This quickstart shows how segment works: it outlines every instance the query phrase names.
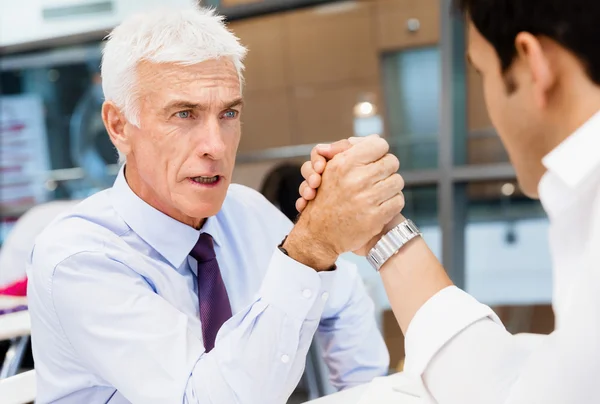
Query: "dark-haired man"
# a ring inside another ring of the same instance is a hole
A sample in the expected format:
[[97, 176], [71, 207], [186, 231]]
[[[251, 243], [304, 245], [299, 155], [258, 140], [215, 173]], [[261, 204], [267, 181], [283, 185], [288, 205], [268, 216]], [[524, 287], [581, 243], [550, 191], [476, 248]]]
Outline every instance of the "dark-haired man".
[[[397, 218], [387, 227], [396, 231], [396, 238], [384, 233], [383, 238], [395, 245], [393, 249], [377, 247], [370, 252], [380, 270], [395, 314], [406, 335], [406, 370], [421, 377], [430, 395], [440, 404], [517, 404], [600, 403], [600, 389], [597, 385], [600, 372], [600, 193], [600, 42], [600, 2], [583, 0], [459, 0], [458, 5], [467, 16], [469, 28], [469, 59], [482, 76], [488, 110], [515, 167], [521, 187], [532, 198], [540, 198], [551, 222], [550, 234], [555, 282], [553, 304], [556, 316], [556, 330], [550, 335], [526, 340], [508, 333], [491, 309], [452, 285], [445, 272], [418, 234], [418, 230], [402, 217]], [[314, 197], [325, 162], [352, 145], [346, 140], [326, 149], [315, 150], [311, 163], [303, 165], [303, 174], [307, 181], [300, 187], [303, 198], [297, 203], [300, 210]], [[324, 185], [329, 179], [326, 171], [322, 179]]]

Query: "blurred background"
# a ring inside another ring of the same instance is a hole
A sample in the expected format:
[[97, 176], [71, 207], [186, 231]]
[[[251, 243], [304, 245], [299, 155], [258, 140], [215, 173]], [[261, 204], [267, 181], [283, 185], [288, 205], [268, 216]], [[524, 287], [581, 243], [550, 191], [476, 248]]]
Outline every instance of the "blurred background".
[[[496, 309], [512, 332], [549, 332], [553, 329], [551, 268], [546, 237], [548, 223], [539, 203], [523, 197], [505, 152], [486, 113], [480, 79], [465, 62], [465, 25], [450, 13], [450, 0], [209, 0], [203, 4], [214, 6], [229, 19], [229, 26], [250, 50], [247, 60], [243, 132], [234, 181], [258, 189], [283, 210], [296, 198], [297, 165], [305, 160], [314, 144], [376, 133], [386, 137], [401, 162], [401, 172], [406, 180], [406, 214], [421, 227], [427, 241], [457, 284]], [[100, 116], [101, 95], [99, 68], [103, 36], [128, 15], [156, 6], [188, 4], [190, 0], [0, 0], [0, 244], [9, 239], [16, 223], [33, 208], [53, 206], [52, 201], [79, 200], [111, 185], [117, 172], [116, 153], [105, 132]], [[377, 316], [392, 355], [392, 366], [402, 368], [402, 335], [393, 318], [378, 276], [360, 257], [347, 256], [357, 264], [377, 307]], [[6, 265], [0, 268], [0, 283], [13, 276]]]

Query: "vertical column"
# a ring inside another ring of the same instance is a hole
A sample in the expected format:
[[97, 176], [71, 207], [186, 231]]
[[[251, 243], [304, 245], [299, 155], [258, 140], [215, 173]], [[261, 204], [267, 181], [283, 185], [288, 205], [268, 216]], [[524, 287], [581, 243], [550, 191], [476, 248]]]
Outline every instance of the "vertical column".
[[460, 288], [465, 288], [465, 253], [466, 195], [464, 186], [455, 186], [452, 174], [453, 168], [457, 165], [462, 165], [466, 163], [466, 141], [467, 131], [466, 108], [465, 29], [462, 19], [452, 11], [452, 0], [440, 0], [440, 51], [442, 60], [441, 79], [442, 88], [440, 114], [439, 158], [438, 167], [440, 175], [438, 185], [439, 220], [442, 236], [442, 263], [455, 284]]

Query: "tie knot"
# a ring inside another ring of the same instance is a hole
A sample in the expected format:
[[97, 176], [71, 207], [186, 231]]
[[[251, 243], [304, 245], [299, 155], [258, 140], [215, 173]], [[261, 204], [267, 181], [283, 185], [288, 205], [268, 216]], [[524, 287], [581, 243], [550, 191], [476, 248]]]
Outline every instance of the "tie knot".
[[196, 244], [190, 253], [191, 256], [199, 262], [204, 262], [209, 261], [215, 258], [216, 256], [214, 248], [213, 241], [212, 237], [207, 233], [202, 233], [199, 238]]

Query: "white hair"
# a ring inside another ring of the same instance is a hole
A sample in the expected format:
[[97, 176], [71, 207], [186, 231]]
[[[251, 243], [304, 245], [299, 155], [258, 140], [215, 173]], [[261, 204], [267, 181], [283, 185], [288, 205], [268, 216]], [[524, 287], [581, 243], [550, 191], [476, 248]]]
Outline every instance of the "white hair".
[[[210, 60], [226, 57], [232, 59], [240, 79], [240, 86], [243, 82], [243, 60], [247, 52], [246, 48], [240, 44], [239, 40], [225, 25], [223, 16], [217, 15], [214, 9], [196, 7], [181, 9], [159, 9], [130, 17], [124, 21], [109, 34], [103, 52], [101, 71], [104, 96], [106, 100], [111, 101], [120, 109], [130, 123], [139, 127], [140, 123], [139, 118], [138, 92], [136, 80], [136, 69], [141, 62], [160, 63], [173, 63], [183, 65], [191, 65]], [[120, 162], [124, 162], [124, 156], [119, 152]]]

